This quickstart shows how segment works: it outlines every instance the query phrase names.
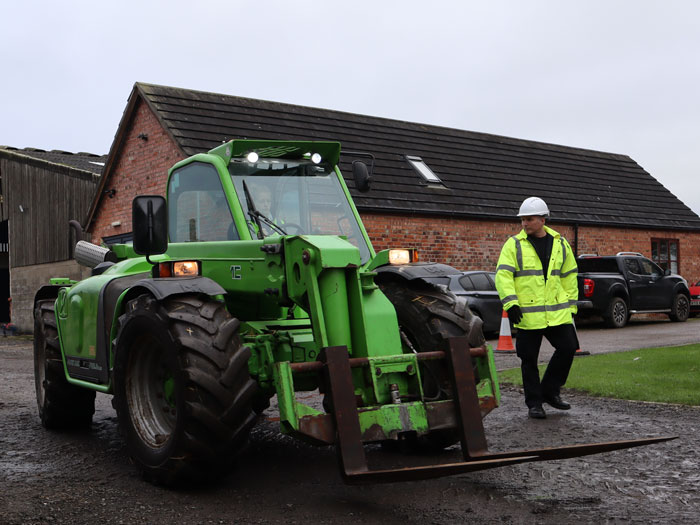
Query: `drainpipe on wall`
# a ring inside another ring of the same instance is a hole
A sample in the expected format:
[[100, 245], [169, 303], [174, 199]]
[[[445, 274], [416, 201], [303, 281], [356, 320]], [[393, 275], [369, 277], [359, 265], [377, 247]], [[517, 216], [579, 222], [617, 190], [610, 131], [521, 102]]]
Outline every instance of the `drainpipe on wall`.
[[574, 223], [574, 247], [573, 245], [574, 256], [577, 257], [578, 255], [578, 223]]

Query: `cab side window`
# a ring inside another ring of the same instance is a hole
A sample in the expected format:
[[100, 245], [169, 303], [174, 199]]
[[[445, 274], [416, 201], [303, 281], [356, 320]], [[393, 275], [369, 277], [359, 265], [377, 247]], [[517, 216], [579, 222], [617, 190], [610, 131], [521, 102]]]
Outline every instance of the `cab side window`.
[[487, 276], [488, 274], [489, 283], [490, 285], [488, 289], [492, 291], [497, 291], [495, 284], [495, 273], [488, 273]]
[[459, 282], [465, 291], [474, 291], [475, 289], [474, 285], [472, 281], [469, 276], [465, 275], [459, 278]]
[[640, 259], [640, 263], [642, 275], [648, 275], [658, 277], [664, 274], [657, 266], [647, 259]]
[[471, 275], [471, 279], [474, 284], [475, 289], [481, 291], [487, 291], [491, 289], [491, 285], [488, 278], [487, 274], [483, 273], [477, 273]]
[[625, 260], [625, 266], [628, 272], [633, 273], [641, 276], [641, 272], [637, 259], [628, 258], [626, 259]]
[[178, 170], [171, 175], [168, 188], [169, 228], [170, 242], [192, 242], [238, 240], [240, 238], [233, 222], [232, 216], [216, 169], [211, 165], [195, 162]]

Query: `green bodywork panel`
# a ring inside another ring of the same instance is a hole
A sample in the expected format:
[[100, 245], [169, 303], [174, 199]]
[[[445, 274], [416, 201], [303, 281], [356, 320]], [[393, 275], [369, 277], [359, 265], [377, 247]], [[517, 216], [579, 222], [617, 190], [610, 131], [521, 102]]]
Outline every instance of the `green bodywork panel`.
[[311, 314], [315, 339], [321, 347], [334, 346], [347, 346], [352, 357], [360, 357], [398, 354], [402, 352], [397, 320], [393, 306], [374, 283], [372, 273], [365, 272], [360, 266], [359, 252], [353, 245], [338, 237], [315, 236], [285, 238], [285, 251], [287, 263], [287, 287], [290, 298]]
[[59, 293], [56, 304], [56, 313], [63, 352], [66, 358], [74, 357], [95, 358], [96, 352], [97, 314], [99, 293], [103, 286], [110, 280], [110, 276], [97, 276], [80, 282], [69, 289], [63, 287]]
[[[169, 243], [166, 253], [150, 257], [153, 263], [191, 259], [200, 262], [201, 276], [212, 280], [226, 291], [222, 298], [230, 314], [241, 321], [240, 336], [253, 352], [247, 364], [251, 375], [268, 395], [277, 394], [282, 428], [284, 432], [297, 433], [300, 418], [319, 415], [319, 411], [296, 401], [295, 392], [319, 389], [318, 373], [292, 374], [291, 363], [315, 362], [325, 347], [346, 347], [351, 358], [368, 358], [367, 365], [351, 369], [355, 393], [364, 407], [357, 412], [363, 432], [378, 426], [387, 436], [406, 431], [422, 433], [429, 431], [418, 358], [402, 346], [397, 318], [393, 305], [375, 284], [375, 268], [388, 263], [388, 252], [375, 253], [337, 165], [340, 152], [340, 144], [298, 141], [235, 141], [177, 163], [170, 171], [169, 182], [180, 186], [167, 194], [192, 216], [188, 221], [173, 215], [188, 239]], [[112, 279], [150, 273], [152, 266], [129, 245], [117, 245], [110, 248], [120, 260], [103, 273], [78, 282], [56, 279], [51, 284], [62, 286], [56, 302], [56, 315], [64, 362], [93, 367], [97, 344], [100, 293]], [[275, 233], [258, 240], [251, 225], [250, 202], [229, 167], [233, 163], [252, 188], [254, 183], [280, 181], [295, 189], [295, 199], [281, 200], [277, 205], [297, 208], [299, 227], [307, 231], [284, 235]], [[207, 240], [205, 198], [219, 192], [234, 239]], [[488, 357], [476, 359], [481, 381], [478, 387], [479, 396], [500, 398], [492, 353], [489, 348]], [[301, 199], [322, 187], [334, 190], [317, 198], [318, 210], [329, 215], [317, 224], [348, 234], [314, 234], [311, 225], [314, 211]], [[117, 336], [117, 320], [124, 311], [127, 289], [115, 301], [110, 319], [104, 319], [111, 329], [107, 339], [109, 369], [114, 365], [110, 342]], [[242, 157], [252, 151], [276, 157], [264, 165], [267, 172], [254, 173], [258, 165], [242, 163]], [[212, 179], [206, 188], [185, 191], [192, 182], [184, 176], [194, 167]], [[104, 392], [111, 392], [111, 373], [106, 383], [71, 377], [66, 367], [69, 382]], [[311, 152], [319, 153], [327, 164], [314, 165], [307, 160]], [[339, 215], [330, 214], [340, 206], [344, 211]], [[186, 209], [187, 199], [197, 204]], [[343, 202], [324, 202], [335, 197]], [[167, 206], [177, 206], [170, 199]]]

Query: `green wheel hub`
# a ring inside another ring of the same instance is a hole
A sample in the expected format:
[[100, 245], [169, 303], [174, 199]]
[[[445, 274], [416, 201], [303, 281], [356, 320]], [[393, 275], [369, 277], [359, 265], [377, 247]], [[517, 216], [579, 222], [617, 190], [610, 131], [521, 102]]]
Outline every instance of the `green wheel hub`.
[[175, 397], [175, 380], [172, 367], [167, 357], [166, 350], [155, 337], [144, 335], [137, 340], [129, 357], [126, 394], [130, 415], [134, 427], [145, 444], [153, 448], [158, 448], [169, 439], [175, 428], [177, 420], [177, 403]]

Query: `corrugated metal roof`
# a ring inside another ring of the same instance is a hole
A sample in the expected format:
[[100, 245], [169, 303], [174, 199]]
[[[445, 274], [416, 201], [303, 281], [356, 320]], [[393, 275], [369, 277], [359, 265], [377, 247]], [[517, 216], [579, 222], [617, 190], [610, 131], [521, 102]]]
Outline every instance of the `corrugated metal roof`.
[[57, 164], [74, 168], [100, 175], [107, 159], [107, 155], [98, 155], [84, 152], [74, 153], [58, 150], [52, 150], [48, 151], [36, 148], [18, 148], [7, 146], [0, 146], [0, 149], [12, 153], [23, 155]]
[[[542, 197], [549, 204], [553, 219], [584, 223], [671, 229], [700, 229], [700, 218], [659, 182], [628, 156], [429, 125], [267, 101], [147, 84], [137, 83], [135, 87], [185, 154], [189, 155], [209, 150], [232, 138], [332, 140], [341, 142], [343, 150], [372, 153], [376, 159], [371, 192], [360, 193], [354, 189], [350, 162], [359, 158], [341, 153], [341, 166], [359, 210], [406, 214], [444, 214], [474, 218], [512, 218], [524, 198], [534, 195]], [[428, 185], [405, 159], [405, 155], [420, 156], [445, 185]]]

